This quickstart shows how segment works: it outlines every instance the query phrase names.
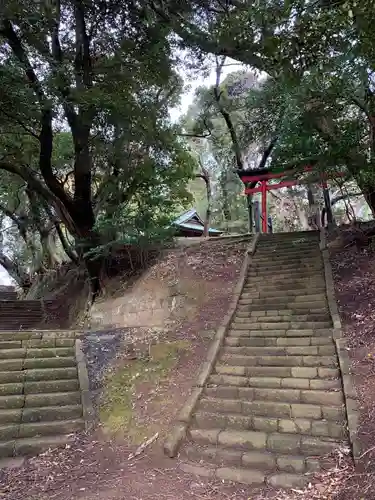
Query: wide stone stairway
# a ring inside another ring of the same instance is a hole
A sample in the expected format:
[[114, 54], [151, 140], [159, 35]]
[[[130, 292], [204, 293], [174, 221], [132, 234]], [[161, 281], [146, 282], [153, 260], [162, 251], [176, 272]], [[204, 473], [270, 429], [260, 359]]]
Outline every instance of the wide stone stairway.
[[347, 441], [346, 416], [341, 378], [332, 332], [332, 323], [327, 302], [323, 262], [319, 246], [319, 234], [314, 232], [260, 236], [254, 257], [248, 269], [245, 285], [233, 320], [210, 377], [196, 406], [186, 439], [180, 454], [182, 468], [187, 471], [212, 477], [257, 485], [267, 484], [276, 487], [302, 487], [309, 481], [307, 473], [315, 471], [330, 464], [328, 454]]
[[[0, 316], [3, 320], [0, 325], [0, 458], [33, 455], [51, 448], [66, 444], [72, 440], [72, 433], [84, 428], [83, 410], [79, 377], [80, 360], [77, 359], [76, 334], [72, 331], [65, 331], [38, 329], [37, 325], [43, 323], [41, 313], [35, 305], [35, 301], [18, 301], [10, 290], [0, 291]], [[34, 330], [23, 330], [24, 325], [33, 326]], [[0, 465], [7, 465], [9, 461], [3, 461]]]

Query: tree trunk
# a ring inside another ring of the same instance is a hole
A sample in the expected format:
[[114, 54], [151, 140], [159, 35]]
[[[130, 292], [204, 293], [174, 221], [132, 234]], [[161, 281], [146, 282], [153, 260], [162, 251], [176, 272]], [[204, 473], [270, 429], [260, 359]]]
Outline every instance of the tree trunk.
[[222, 195], [222, 210], [225, 222], [229, 223], [231, 217], [230, 216], [230, 210], [228, 193], [227, 182], [227, 171], [226, 173], [225, 171], [221, 173], [219, 182], [220, 184]]
[[248, 213], [249, 233], [251, 234], [253, 231], [253, 196], [250, 194], [248, 194], [246, 198], [247, 204]]
[[13, 261], [8, 257], [4, 253], [0, 252], [0, 264], [7, 272], [12, 279], [25, 291], [29, 289], [32, 283], [31, 278], [27, 271], [26, 271], [17, 263]]
[[93, 303], [99, 295], [102, 289], [101, 285], [101, 281], [103, 266], [103, 258], [99, 253], [95, 254], [95, 249], [99, 246], [101, 242], [99, 234], [98, 234], [93, 231], [86, 233], [81, 240], [77, 242], [77, 251], [79, 259], [85, 264], [89, 279], [91, 292], [91, 302]]
[[[324, 198], [325, 208], [327, 219], [327, 227], [332, 226], [336, 223], [335, 222], [333, 215], [332, 206], [330, 198], [330, 196], [328, 188], [323, 188], [323, 194]], [[321, 224], [324, 228], [324, 219], [323, 212], [322, 210], [321, 219]]]
[[363, 188], [360, 186], [362, 192], [365, 199], [368, 204], [374, 218], [375, 218], [375, 188], [373, 188], [367, 187]]
[[206, 189], [207, 205], [205, 218], [204, 223], [204, 227], [202, 235], [204, 237], [209, 237], [209, 230], [211, 215], [211, 187], [210, 178], [208, 170], [204, 166], [200, 159], [199, 161], [202, 172], [201, 174], [197, 174], [197, 177], [203, 179], [205, 183]]

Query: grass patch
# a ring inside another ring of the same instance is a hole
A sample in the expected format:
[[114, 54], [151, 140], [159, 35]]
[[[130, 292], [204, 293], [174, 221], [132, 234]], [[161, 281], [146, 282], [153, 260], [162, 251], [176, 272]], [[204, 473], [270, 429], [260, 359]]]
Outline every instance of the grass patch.
[[[190, 344], [187, 340], [154, 344], [150, 348], [150, 356], [132, 361], [120, 361], [114, 369], [108, 372], [104, 379], [103, 388], [99, 409], [99, 416], [104, 432], [117, 437], [128, 437], [135, 444], [139, 444], [149, 432], [148, 428], [138, 422], [134, 410], [134, 405], [137, 395], [137, 385], [145, 382], [151, 383], [153, 388], [157, 387], [163, 380], [167, 379], [169, 371], [177, 364], [181, 352], [190, 349]], [[157, 433], [157, 428], [152, 430]]]

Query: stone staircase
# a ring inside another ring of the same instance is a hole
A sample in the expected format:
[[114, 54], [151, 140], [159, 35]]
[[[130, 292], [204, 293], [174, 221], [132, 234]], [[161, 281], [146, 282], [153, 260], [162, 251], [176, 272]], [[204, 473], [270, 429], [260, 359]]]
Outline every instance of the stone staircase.
[[303, 487], [309, 479], [307, 474], [331, 464], [327, 455], [347, 441], [346, 418], [343, 392], [335, 346], [332, 336], [332, 323], [327, 302], [323, 263], [319, 245], [319, 234], [314, 232], [265, 235], [260, 237], [233, 320], [210, 377], [196, 406], [186, 439], [180, 453], [181, 469], [198, 474], [255, 485], [269, 485], [275, 487]]
[[71, 442], [72, 433], [84, 428], [83, 413], [77, 367], [75, 333], [60, 331], [26, 331], [8, 332], [0, 331], [0, 458], [30, 455], [37, 454], [49, 448], [53, 448]]

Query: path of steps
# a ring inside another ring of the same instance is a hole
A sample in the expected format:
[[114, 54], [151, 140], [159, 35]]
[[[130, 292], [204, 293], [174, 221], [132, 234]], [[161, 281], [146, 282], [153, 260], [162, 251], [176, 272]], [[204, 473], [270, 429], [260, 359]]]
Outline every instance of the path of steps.
[[330, 464], [324, 457], [347, 440], [345, 407], [335, 347], [332, 337], [332, 324], [327, 303], [323, 265], [317, 232], [261, 236], [259, 241], [234, 318], [212, 373], [195, 410], [188, 434], [188, 438], [181, 450], [181, 466], [185, 471], [256, 485], [268, 484], [275, 487], [303, 487], [308, 479], [306, 473], [315, 471]]
[[75, 332], [53, 331], [24, 331], [8, 332], [0, 331], [0, 458], [7, 457], [33, 455], [54, 447], [68, 443], [72, 438], [72, 433], [84, 428], [84, 424], [76, 357]]

